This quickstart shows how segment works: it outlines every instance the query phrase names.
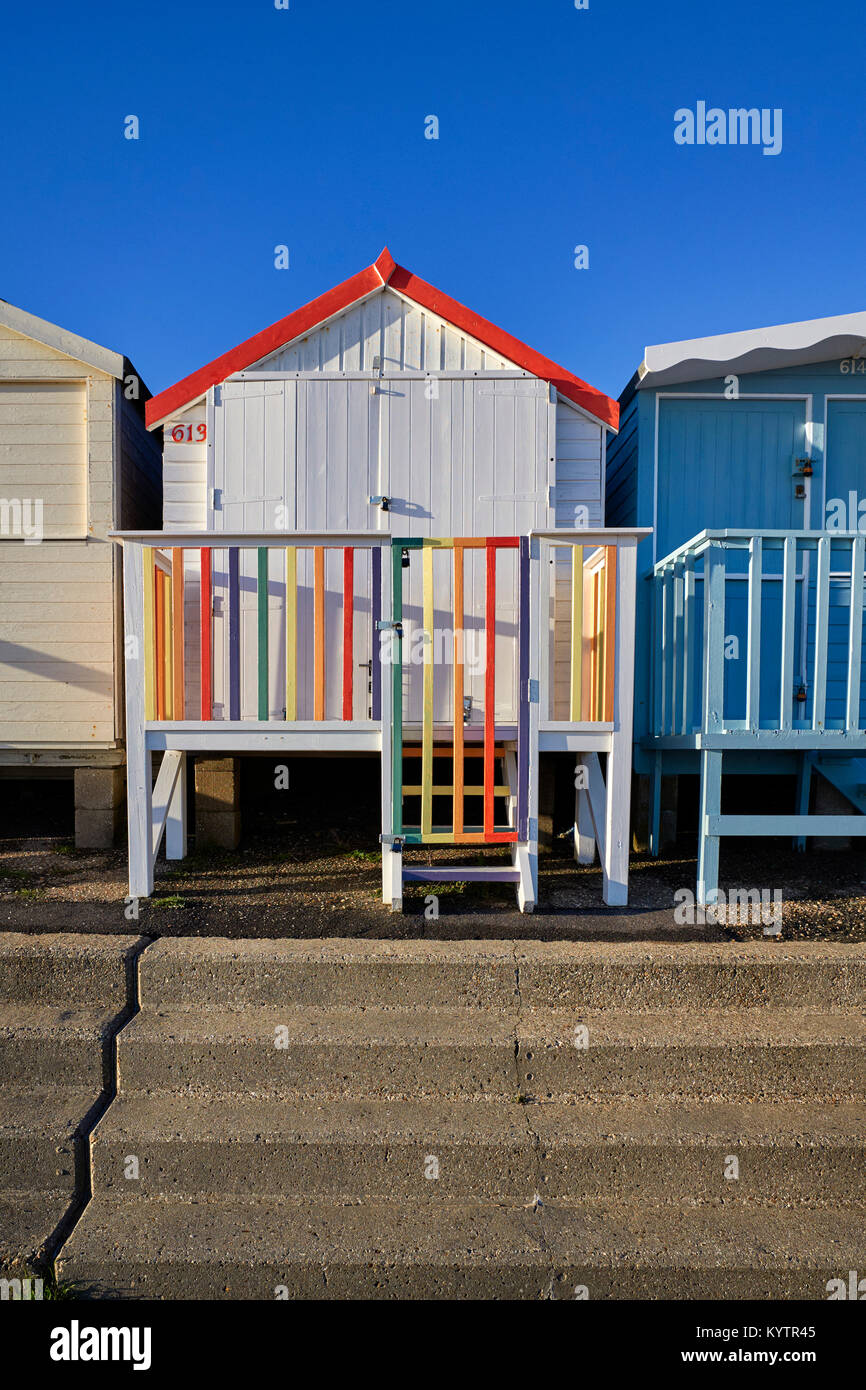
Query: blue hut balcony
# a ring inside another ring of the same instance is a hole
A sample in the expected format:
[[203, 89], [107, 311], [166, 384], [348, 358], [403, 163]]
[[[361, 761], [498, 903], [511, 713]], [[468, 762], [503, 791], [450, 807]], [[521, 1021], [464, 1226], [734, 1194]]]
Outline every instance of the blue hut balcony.
[[[654, 569], [654, 630], [652, 684], [652, 734], [643, 744], [656, 754], [651, 793], [651, 847], [657, 853], [659, 839], [660, 785], [665, 751], [694, 749], [700, 752], [701, 798], [699, 828], [698, 899], [717, 889], [719, 840], [722, 835], [792, 835], [802, 845], [807, 835], [848, 836], [866, 834], [866, 676], [863, 659], [865, 536], [851, 531], [706, 529], [658, 562]], [[736, 750], [796, 752], [801, 755], [797, 814], [776, 816], [720, 814], [723, 753]], [[851, 815], [808, 815], [809, 783], [814, 766], [851, 802]]]

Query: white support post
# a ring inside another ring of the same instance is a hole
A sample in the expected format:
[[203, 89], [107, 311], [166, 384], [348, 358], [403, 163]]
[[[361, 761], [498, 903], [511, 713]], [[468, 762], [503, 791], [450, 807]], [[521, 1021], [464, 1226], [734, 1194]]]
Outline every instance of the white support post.
[[186, 857], [187, 849], [187, 753], [181, 752], [174, 788], [168, 803], [166, 826], [166, 857], [170, 860], [181, 860]]
[[[590, 865], [594, 862], [596, 845], [589, 800], [588, 789], [576, 787], [575, 792], [574, 855], [575, 861], [581, 864]], [[586, 754], [578, 754], [578, 765], [586, 769]]]
[[517, 887], [518, 906], [522, 913], [532, 913], [538, 900], [538, 835], [540, 772], [539, 727], [542, 709], [546, 719], [550, 717], [548, 672], [549, 652], [549, 543], [532, 536], [529, 547], [529, 671], [530, 687], [537, 697], [530, 699], [530, 692], [520, 692], [520, 699], [528, 699], [528, 837], [526, 842], [515, 844], [512, 857], [513, 863], [520, 871], [520, 880]]
[[605, 827], [602, 857], [604, 902], [613, 906], [627, 905], [628, 898], [628, 880], [633, 718], [637, 538], [626, 538], [619, 543], [617, 561], [615, 648], [614, 725], [607, 761]]
[[[393, 760], [392, 740], [393, 700], [392, 668], [390, 663], [382, 662], [381, 654], [384, 649], [394, 655], [392, 642], [382, 643], [382, 632], [374, 632], [372, 660], [381, 663], [381, 715], [380, 738], [381, 762], [381, 829], [383, 837], [390, 836], [393, 829], [393, 790], [392, 786]], [[402, 851], [395, 849], [389, 840], [383, 838], [381, 845], [382, 867], [382, 901], [394, 911], [402, 911]], [[382, 577], [382, 592], [380, 609], [383, 619], [387, 620], [392, 613], [392, 573], [390, 548], [383, 546], [381, 571]]]
[[142, 550], [140, 545], [128, 543], [123, 546], [125, 637], [126, 740], [129, 865], [129, 895], [133, 898], [149, 897], [153, 891], [153, 861], [151, 851], [151, 815], [152, 777], [151, 754], [146, 745], [144, 692], [145, 688], [144, 615]]

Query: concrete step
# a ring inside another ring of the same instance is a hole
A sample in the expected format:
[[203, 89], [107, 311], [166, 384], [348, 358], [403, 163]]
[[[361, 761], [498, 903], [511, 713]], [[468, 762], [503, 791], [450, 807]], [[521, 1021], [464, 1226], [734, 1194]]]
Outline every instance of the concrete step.
[[65, 933], [39, 934], [0, 932], [0, 1001], [28, 1005], [73, 1003], [78, 1007], [97, 1006], [122, 1011], [128, 996], [128, 979], [136, 955], [147, 939], [137, 936], [109, 936]]
[[0, 1073], [5, 1083], [20, 1091], [29, 1085], [39, 1087], [90, 1088], [95, 1099], [102, 1089], [106, 1068], [105, 1048], [117, 1023], [116, 1008], [48, 1006], [2, 1003], [0, 1007]]
[[[514, 1102], [332, 1101], [133, 1093], [120, 1096], [101, 1120], [93, 1136], [93, 1188], [100, 1196], [133, 1197], [206, 1194], [373, 1197], [504, 1199], [578, 1199], [695, 1202], [733, 1200], [848, 1204], [863, 1196], [864, 1147], [863, 1110], [858, 1103], [751, 1104], [635, 1101], [631, 1102], [520, 1105]], [[138, 1158], [138, 1180], [126, 1178], [129, 1155]], [[739, 1161], [739, 1179], [725, 1178], [732, 1156]]]
[[824, 1299], [827, 1281], [866, 1267], [866, 1246], [861, 1211], [844, 1209], [773, 1209], [727, 1204], [706, 1208], [546, 1204], [466, 1203], [438, 1199], [354, 1202], [228, 1198], [194, 1201], [171, 1198], [99, 1197], [90, 1204], [58, 1259], [59, 1278], [77, 1281], [97, 1296], [182, 1299], [365, 1298], [572, 1298], [584, 1288], [591, 1298], [699, 1298]]
[[40, 1265], [46, 1253], [52, 1251], [58, 1229], [65, 1230], [73, 1200], [69, 1190], [34, 1189], [22, 1190], [0, 1190], [0, 1277], [14, 1274], [19, 1276], [28, 1268], [36, 1270]]
[[73, 1193], [76, 1182], [76, 1143], [89, 1127], [94, 1106], [93, 1089], [51, 1088], [34, 1088], [23, 1094], [0, 1088], [0, 1172], [4, 1186], [17, 1188], [65, 1190]]
[[[118, 1039], [119, 1084], [122, 1092], [196, 1090], [227, 1094], [284, 1094], [350, 1098], [529, 1097], [547, 1100], [563, 1096], [691, 1096], [758, 1099], [827, 1097], [857, 1098], [866, 1072], [866, 1019], [860, 1011], [835, 1012], [777, 1008], [594, 1014], [575, 1009], [536, 1011], [413, 1009], [328, 1009], [286, 1006], [234, 1009], [146, 1008], [127, 1024]], [[588, 1046], [576, 1045], [584, 1028]]]
[[153, 943], [142, 958], [140, 970], [142, 1004], [230, 1006], [281, 1005], [507, 1009], [519, 999], [524, 1006], [643, 1010], [696, 1007], [812, 1006], [853, 1007], [866, 1003], [866, 945], [851, 945], [842, 953], [831, 943], [754, 942], [721, 944], [686, 943], [660, 946], [643, 943], [485, 941], [240, 941], [223, 939], [163, 938]]

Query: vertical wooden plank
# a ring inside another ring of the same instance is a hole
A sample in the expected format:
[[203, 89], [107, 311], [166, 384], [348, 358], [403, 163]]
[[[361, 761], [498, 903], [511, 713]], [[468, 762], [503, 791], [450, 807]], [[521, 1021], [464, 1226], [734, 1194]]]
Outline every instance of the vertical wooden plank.
[[[815, 661], [814, 674], [812, 725], [813, 730], [823, 730], [826, 716], [827, 668], [829, 624], [830, 558], [830, 539], [824, 535], [818, 542], [816, 589]], [[802, 602], [807, 602], [805, 593]]]
[[[403, 766], [403, 706], [402, 635], [395, 630], [390, 633], [392, 640], [390, 647], [392, 662], [392, 832], [396, 837], [403, 834], [402, 792]], [[398, 541], [392, 541], [391, 551], [392, 563], [392, 589], [391, 600], [392, 622], [396, 625], [402, 625], [403, 608], [402, 591], [402, 548]], [[383, 727], [383, 739], [387, 732]]]
[[790, 730], [792, 726], [793, 680], [795, 621], [796, 565], [797, 553], [795, 536], [787, 535], [784, 542], [781, 655], [780, 676], [780, 731]]
[[455, 540], [453, 548], [453, 766], [452, 774], [453, 792], [452, 827], [456, 838], [464, 833], [464, 717], [463, 713], [465, 652], [464, 647], [464, 592], [465, 554], [464, 547]]
[[486, 552], [485, 617], [485, 645], [486, 657], [485, 678], [483, 803], [484, 807], [483, 824], [486, 839], [495, 833], [495, 798], [494, 794], [495, 774], [495, 649], [496, 627], [496, 547], [492, 538], [488, 538]]
[[583, 545], [575, 545], [571, 547], [572, 557], [571, 604], [570, 699], [570, 722], [580, 722], [582, 715], [583, 632]]
[[174, 691], [173, 678], [173, 595], [170, 574], [163, 572], [163, 611], [164, 633], [163, 648], [165, 660], [165, 684], [164, 688], [165, 718], [169, 720], [173, 719], [173, 695]]
[[344, 721], [351, 721], [353, 717], [354, 630], [354, 548], [346, 547], [343, 552], [343, 648], [342, 717]]
[[165, 837], [166, 859], [171, 860], [181, 860], [186, 857], [187, 847], [187, 753], [180, 752], [176, 780], [168, 803], [165, 827]]
[[432, 835], [433, 737], [434, 695], [434, 629], [435, 623], [433, 557], [435, 549], [425, 540], [422, 551], [423, 619], [425, 635], [423, 658], [422, 766], [421, 827], [422, 840]]
[[288, 546], [286, 550], [286, 657], [285, 683], [286, 721], [295, 721], [297, 717], [297, 546]]
[[173, 719], [182, 721], [185, 717], [185, 692], [184, 688], [185, 674], [184, 649], [184, 553], [182, 548], [173, 548], [171, 565], [173, 670]]
[[711, 541], [704, 553], [704, 644], [705, 648], [704, 701], [702, 729], [705, 734], [718, 732], [723, 728], [724, 671], [725, 567], [724, 550], [718, 541]]
[[858, 731], [860, 726], [860, 699], [862, 648], [864, 565], [866, 558], [866, 538], [857, 535], [852, 544], [850, 609], [849, 632], [849, 666], [846, 699], [846, 731]]
[[371, 655], [371, 718], [375, 721], [382, 719], [382, 671], [380, 657], [380, 632], [377, 625], [382, 616], [382, 550], [380, 546], [374, 545], [371, 552], [371, 611], [372, 629], [370, 649]]
[[749, 729], [756, 734], [760, 727], [760, 715], [762, 587], [763, 583], [762, 562], [762, 538], [752, 536], [749, 547], [748, 611], [747, 656], [747, 683], [746, 712]]
[[200, 625], [201, 717], [202, 721], [211, 721], [212, 715], [212, 550], [208, 547], [200, 549]]
[[626, 905], [628, 898], [629, 845], [633, 718], [634, 667], [637, 543], [633, 538], [625, 538], [619, 556], [610, 567], [614, 577], [614, 588], [607, 593], [607, 629], [610, 645], [610, 660], [615, 670], [616, 680], [611, 697], [609, 716], [614, 725], [608, 756], [605, 782], [604, 843], [599, 846], [603, 872], [603, 896], [606, 904], [616, 906]]
[[269, 715], [269, 702], [268, 681], [269, 677], [268, 662], [268, 547], [257, 547], [257, 660], [258, 720], [267, 722]]
[[154, 661], [153, 638], [153, 589], [154, 569], [152, 547], [144, 546], [140, 556], [138, 544], [124, 543], [123, 549], [125, 635], [129, 640], [125, 674], [126, 754], [129, 863], [129, 895], [134, 898], [151, 896], [153, 888], [153, 865], [151, 851], [151, 803], [152, 795], [151, 754], [146, 745], [145, 721], [154, 718], [147, 711], [147, 701], [151, 701], [151, 710], [155, 709], [155, 688], [151, 690]]
[[682, 682], [682, 724], [680, 732], [684, 734], [692, 733], [695, 728], [695, 721], [693, 691], [693, 679], [695, 656], [695, 556], [690, 552], [685, 558], [683, 576], [683, 659]]
[[314, 550], [314, 720], [320, 721], [325, 719], [325, 652], [326, 644], [325, 621], [325, 556], [324, 547], [318, 545]]
[[[156, 684], [155, 599], [155, 569], [153, 548], [147, 544], [141, 547], [143, 616], [143, 634], [144, 684], [145, 702], [144, 717], [149, 723], [157, 718]], [[138, 556], [138, 550], [131, 546], [128, 554]]]
[[606, 546], [604, 577], [605, 596], [604, 601], [605, 620], [604, 637], [604, 652], [601, 719], [608, 722], [614, 720], [615, 658], [616, 648], [617, 598], [617, 546]]
[[230, 720], [235, 721], [240, 720], [240, 601], [239, 550], [237, 546], [228, 548], [229, 584], [229, 702]]
[[165, 592], [162, 571], [155, 566], [155, 611], [154, 615], [155, 631], [156, 681], [156, 719], [160, 721], [165, 719], [165, 634], [164, 603]]
[[697, 904], [704, 906], [717, 901], [720, 837], [709, 833], [708, 827], [710, 818], [721, 814], [722, 751], [702, 749], [700, 755], [700, 797], [698, 871], [697, 880]]
[[673, 590], [672, 600], [673, 604], [672, 619], [673, 628], [671, 698], [671, 732], [676, 733], [682, 723], [682, 674], [683, 652], [684, 610], [684, 591], [683, 562], [681, 559], [674, 563], [672, 580]]
[[664, 733], [664, 712], [665, 658], [663, 642], [664, 630], [664, 577], [656, 571], [653, 575], [652, 690], [653, 733], [657, 737]]
[[[530, 573], [529, 538], [523, 535], [520, 539], [519, 558], [518, 634], [518, 738], [517, 761], [517, 820], [518, 840], [525, 843], [528, 839], [529, 763], [530, 759], [529, 736], [530, 685]], [[575, 547], [581, 551], [580, 565], [581, 585], [581, 618], [582, 614], [582, 547]], [[574, 646], [574, 630], [571, 640]], [[582, 642], [577, 645], [582, 649]]]

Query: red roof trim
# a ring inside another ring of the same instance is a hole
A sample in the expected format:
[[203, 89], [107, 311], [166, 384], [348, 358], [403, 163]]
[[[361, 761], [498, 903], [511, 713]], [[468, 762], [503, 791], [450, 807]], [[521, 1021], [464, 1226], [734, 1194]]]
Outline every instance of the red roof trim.
[[618, 428], [619, 408], [616, 402], [468, 308], [398, 265], [389, 282], [390, 288], [402, 293], [537, 377], [548, 380], [562, 394], [614, 429]]
[[241, 371], [337, 314], [385, 284], [436, 314], [528, 372], [551, 383], [561, 394], [610, 427], [618, 428], [619, 410], [618, 403], [394, 262], [386, 247], [375, 263], [147, 401], [146, 422], [149, 428], [182, 408], [233, 373]]

